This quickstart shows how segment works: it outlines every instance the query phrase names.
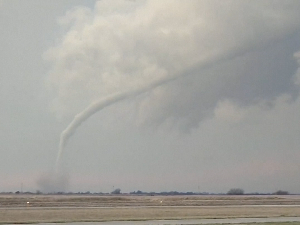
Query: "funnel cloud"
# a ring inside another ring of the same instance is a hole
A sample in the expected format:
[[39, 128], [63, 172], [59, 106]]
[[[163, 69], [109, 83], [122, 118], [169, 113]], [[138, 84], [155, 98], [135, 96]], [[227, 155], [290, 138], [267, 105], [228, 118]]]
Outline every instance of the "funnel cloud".
[[[245, 101], [233, 91], [210, 88], [211, 81], [223, 79], [221, 70], [211, 76], [205, 69], [212, 68], [217, 68], [228, 62], [232, 62], [238, 57], [242, 58], [253, 52], [269, 47], [298, 31], [300, 18], [299, 12], [300, 4], [295, 1], [282, 2], [266, 1], [187, 1], [183, 3], [179, 1], [147, 1], [137, 4], [133, 2], [123, 1], [111, 5], [106, 1], [100, 1], [96, 3], [94, 11], [82, 8], [71, 11], [59, 21], [65, 26], [70, 26], [70, 30], [59, 45], [51, 49], [44, 56], [54, 62], [54, 68], [48, 80], [50, 84], [59, 90], [59, 95], [54, 101], [56, 106], [67, 105], [71, 102], [76, 102], [76, 96], [81, 95], [79, 98], [87, 97], [92, 103], [84, 110], [75, 116], [73, 120], [60, 136], [59, 150], [55, 167], [59, 168], [59, 161], [69, 139], [80, 125], [91, 116], [106, 107], [128, 98], [154, 89], [179, 78], [189, 75], [200, 78], [199, 86], [193, 84], [192, 88], [197, 88], [199, 93], [204, 92], [212, 97], [209, 101], [200, 96], [200, 107], [194, 113], [191, 105], [174, 111], [172, 104], [165, 115], [158, 113], [157, 121], [163, 121], [169, 117], [187, 120], [187, 127], [192, 127], [198, 124], [205, 116], [204, 109], [212, 114], [224, 96], [235, 101], [253, 105], [254, 100], [259, 98], [268, 100], [269, 96], [259, 92], [252, 91], [251, 98]], [[141, 121], [147, 121], [149, 111], [155, 119], [155, 110], [160, 111], [157, 107], [149, 108], [156, 98], [141, 101], [139, 112]], [[84, 88], [87, 93], [67, 93], [69, 84]], [[229, 81], [243, 80], [234, 74], [227, 77]], [[66, 107], [56, 107], [60, 112], [67, 111]], [[166, 102], [162, 102], [156, 106], [168, 105], [171, 98]], [[192, 113], [183, 113], [189, 107]], [[165, 11], [163, 16], [158, 16], [161, 11]], [[280, 23], [272, 22], [281, 19]], [[181, 105], [186, 106], [186, 100]], [[264, 21], [257, 23], [253, 21]]]
[[[0, 172], [0, 192], [34, 191], [111, 192], [114, 187], [121, 188], [124, 193], [137, 190], [158, 192], [170, 190], [224, 193], [235, 187], [243, 188], [247, 193], [258, 192], [272, 193], [281, 190], [298, 193], [300, 185], [299, 175], [300, 79], [300, 0], [163, 0], [139, 0], [135, 1], [119, 0], [84, 0], [44, 1], [0, 0], [0, 57], [0, 103], [0, 141], [1, 145]], [[69, 171], [72, 176], [65, 175], [64, 171]], [[53, 171], [46, 174], [40, 171]]]
[[[44, 1], [0, 0], [0, 58], [0, 103], [0, 144], [0, 192], [34, 192], [38, 190], [45, 192], [60, 191], [109, 193], [116, 187], [121, 188], [124, 193], [138, 190], [159, 192], [168, 190], [225, 193], [232, 188], [239, 187], [244, 189], [246, 193], [254, 192], [275, 193], [278, 189], [299, 194], [300, 128], [300, 0], [141, 0], [84, 0]], [[52, 171], [47, 174], [40, 171]]]

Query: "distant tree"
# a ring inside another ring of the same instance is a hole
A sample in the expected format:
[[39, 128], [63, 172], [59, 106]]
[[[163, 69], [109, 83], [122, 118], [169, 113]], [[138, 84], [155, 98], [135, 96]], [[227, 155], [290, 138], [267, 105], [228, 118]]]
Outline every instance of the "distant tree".
[[115, 190], [110, 193], [112, 194], [121, 194], [121, 190], [122, 189], [119, 188], [115, 189]]
[[289, 193], [290, 192], [286, 191], [279, 190], [273, 193], [275, 195], [289, 195]]
[[227, 195], [243, 195], [244, 194], [244, 190], [240, 188], [234, 188], [230, 189], [227, 193]]

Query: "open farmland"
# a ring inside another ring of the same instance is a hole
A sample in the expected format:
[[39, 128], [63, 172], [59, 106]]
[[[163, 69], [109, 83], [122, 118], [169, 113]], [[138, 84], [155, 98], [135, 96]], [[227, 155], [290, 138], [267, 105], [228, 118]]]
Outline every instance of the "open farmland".
[[284, 216], [293, 217], [300, 217], [300, 196], [129, 196], [122, 195], [118, 196], [74, 195], [0, 195], [0, 223], [57, 222], [86, 221], [136, 220], [175, 219], [225, 218], [258, 217], [280, 217]]
[[227, 206], [250, 205], [300, 205], [300, 196], [296, 195], [278, 196], [221, 196], [217, 195], [207, 196], [140, 196], [118, 195], [113, 196], [85, 195], [0, 195], [0, 208], [21, 207], [122, 207], [127, 206], [131, 207], [146, 206]]

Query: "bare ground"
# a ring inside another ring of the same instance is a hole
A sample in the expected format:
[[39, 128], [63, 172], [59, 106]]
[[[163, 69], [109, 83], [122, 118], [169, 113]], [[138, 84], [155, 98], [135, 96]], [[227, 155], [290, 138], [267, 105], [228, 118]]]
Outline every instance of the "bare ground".
[[85, 196], [21, 195], [0, 195], [0, 223], [51, 222], [91, 221], [130, 220], [176, 219], [223, 218], [250, 217], [266, 217], [295, 216], [300, 217], [300, 196], [178, 196], [180, 197], [169, 196]]

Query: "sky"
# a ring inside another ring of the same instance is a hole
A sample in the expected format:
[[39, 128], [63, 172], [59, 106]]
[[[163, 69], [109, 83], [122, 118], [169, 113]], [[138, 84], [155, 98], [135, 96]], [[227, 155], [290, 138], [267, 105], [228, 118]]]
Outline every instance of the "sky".
[[[185, 191], [225, 193], [232, 188], [241, 188], [248, 192], [259, 192], [270, 193], [279, 190], [300, 193], [300, 137], [300, 97], [300, 2], [296, 0], [189, 0], [185, 1], [131, 0], [102, 1], [58, 0], [0, 0], [0, 173], [0, 191], [34, 191], [38, 190], [47, 191], [56, 187], [48, 185], [56, 182], [65, 191], [111, 192], [115, 188], [120, 188], [123, 192], [138, 191]], [[59, 146], [63, 140], [61, 154], [58, 158]], [[92, 108], [92, 113], [86, 113]]]

